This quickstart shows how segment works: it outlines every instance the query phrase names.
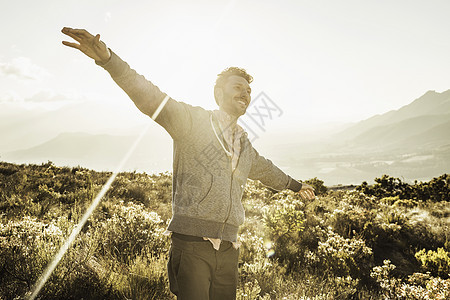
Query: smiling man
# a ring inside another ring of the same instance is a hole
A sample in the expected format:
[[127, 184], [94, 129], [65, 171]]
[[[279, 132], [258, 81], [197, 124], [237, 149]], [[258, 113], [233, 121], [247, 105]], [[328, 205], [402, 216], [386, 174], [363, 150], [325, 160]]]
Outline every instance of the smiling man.
[[[174, 100], [159, 90], [159, 88], [132, 69], [102, 42], [99, 35], [94, 36], [82, 29], [65, 28], [61, 31], [74, 39], [77, 43], [63, 41], [64, 45], [78, 49], [91, 58], [108, 72], [116, 83], [125, 91], [138, 108], [162, 126], [173, 138], [173, 194], [172, 207], [173, 215], [167, 231], [171, 236], [171, 247], [169, 255], [168, 272], [170, 290], [181, 300], [235, 299], [238, 276], [238, 266], [239, 246], [237, 235], [239, 227], [244, 221], [244, 211], [241, 201], [247, 179], [259, 180], [264, 184], [276, 190], [290, 189], [301, 194], [304, 199], [314, 199], [314, 189], [310, 186], [299, 182], [287, 175], [269, 160], [260, 155], [252, 146], [245, 131], [237, 123], [238, 118], [244, 114], [250, 103], [251, 90], [249, 86], [253, 79], [244, 69], [233, 67], [228, 68], [218, 75], [214, 89], [214, 98], [220, 109], [211, 111]], [[206, 156], [206, 149], [214, 150], [214, 161]]]

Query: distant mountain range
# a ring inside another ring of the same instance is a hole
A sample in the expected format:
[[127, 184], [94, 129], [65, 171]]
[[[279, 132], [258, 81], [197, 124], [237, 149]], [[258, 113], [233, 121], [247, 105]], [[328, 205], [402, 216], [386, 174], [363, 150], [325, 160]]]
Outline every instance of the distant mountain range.
[[329, 184], [348, 183], [359, 183], [363, 180], [370, 181], [385, 174], [402, 178], [407, 181], [422, 180], [428, 180], [439, 175], [450, 172], [450, 90], [441, 93], [429, 91], [408, 105], [381, 115], [377, 115], [357, 123], [334, 135], [329, 139], [325, 139], [312, 145], [301, 145], [296, 144], [280, 145], [272, 154], [283, 167], [288, 168], [300, 178], [306, 178], [317, 176]]
[[[19, 163], [38, 163], [50, 161], [58, 165], [71, 166], [83, 166], [91, 169], [112, 171], [116, 168], [137, 139], [139, 135], [119, 135], [76, 133], [62, 133], [57, 136], [44, 143], [26, 149], [9, 152], [1, 156], [2, 160]], [[164, 135], [147, 133], [133, 152], [133, 157], [123, 166], [123, 171], [131, 171], [135, 170], [153, 173], [165, 172], [171, 169], [172, 156], [169, 150], [171, 149], [171, 140], [168, 134]]]
[[[270, 140], [258, 142], [258, 150], [272, 160], [286, 172], [299, 179], [317, 177], [329, 185], [354, 183], [358, 184], [365, 180], [369, 181], [384, 174], [400, 177], [407, 181], [424, 180], [450, 172], [450, 90], [440, 93], [430, 91], [402, 108], [378, 115], [349, 126], [344, 130], [328, 138], [326, 133], [314, 143], [288, 142], [275, 145]], [[56, 164], [74, 166], [79, 165], [99, 170], [110, 170], [114, 169], [142, 130], [145, 122], [124, 122], [138, 118], [147, 119], [136, 111], [126, 112], [105, 106], [94, 106], [86, 116], [86, 108], [81, 109], [75, 105], [58, 111], [39, 113], [30, 111], [10, 110], [9, 115], [5, 109], [0, 114], [0, 160], [20, 163], [38, 163], [50, 160]], [[152, 124], [149, 130], [124, 169], [151, 172], [171, 171], [172, 152], [170, 136], [156, 124]], [[124, 130], [112, 129], [120, 127]], [[298, 133], [292, 131], [291, 136]]]
[[337, 137], [349, 141], [351, 145], [364, 147], [373, 146], [383, 149], [387, 148], [391, 149], [396, 148], [402, 149], [406, 146], [410, 147], [413, 146], [421, 149], [446, 145], [450, 143], [450, 133], [444, 129], [450, 127], [450, 90], [442, 93], [438, 93], [434, 91], [429, 91], [422, 96], [411, 103], [399, 109], [388, 112], [384, 114], [375, 116], [360, 122], [340, 133]]
[[[134, 142], [149, 122], [154, 123], [146, 116], [139, 113], [137, 109], [132, 106], [117, 107], [117, 105], [106, 103], [86, 102], [68, 105], [56, 110], [30, 110], [6, 104], [0, 104], [0, 160], [21, 163], [38, 163], [51, 161], [58, 165], [81, 166], [99, 170], [114, 170]], [[171, 169], [171, 151], [172, 143], [169, 135], [157, 124], [151, 124], [145, 136], [134, 152], [133, 156], [125, 166], [125, 170], [136, 170], [152, 172], [163, 172]]]
[[25, 149], [35, 146], [48, 141], [62, 133], [71, 132], [81, 132], [95, 134], [103, 133], [123, 135], [133, 131], [134, 127], [143, 125], [148, 118], [141, 114], [137, 113], [137, 109], [133, 108], [132, 105], [119, 105], [111, 103], [91, 102], [85, 101], [78, 103], [73, 103], [54, 110], [34, 109], [26, 109], [19, 105], [12, 103], [0, 103], [0, 155], [14, 150]]

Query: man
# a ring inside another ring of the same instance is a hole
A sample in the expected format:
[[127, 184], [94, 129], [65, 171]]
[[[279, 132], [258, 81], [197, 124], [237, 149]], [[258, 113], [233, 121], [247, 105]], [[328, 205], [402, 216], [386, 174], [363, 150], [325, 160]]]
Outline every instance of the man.
[[[312, 187], [294, 180], [258, 153], [252, 146], [245, 132], [237, 123], [238, 118], [245, 113], [250, 101], [252, 77], [243, 69], [231, 67], [219, 74], [213, 93], [220, 110], [209, 111], [180, 102], [175, 101], [159, 90], [156, 86], [132, 69], [102, 42], [99, 35], [94, 36], [85, 30], [66, 28], [61, 31], [79, 43], [63, 41], [64, 45], [80, 50], [109, 72], [114, 81], [124, 90], [142, 112], [150, 116], [170, 134], [173, 140], [173, 215], [167, 230], [172, 233], [172, 242], [169, 255], [168, 270], [170, 289], [179, 299], [186, 300], [221, 299], [235, 299], [238, 276], [238, 258], [239, 254], [237, 238], [238, 229], [244, 220], [244, 211], [241, 201], [247, 178], [258, 180], [275, 190], [290, 189], [301, 194], [304, 199], [314, 199], [314, 191]], [[214, 156], [212, 162], [207, 153], [211, 153], [212, 148]]]

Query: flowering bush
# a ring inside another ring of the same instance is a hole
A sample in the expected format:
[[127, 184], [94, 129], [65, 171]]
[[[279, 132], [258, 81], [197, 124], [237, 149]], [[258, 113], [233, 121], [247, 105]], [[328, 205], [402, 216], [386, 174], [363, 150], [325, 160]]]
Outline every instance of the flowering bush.
[[[0, 294], [8, 298], [13, 298], [18, 295], [22, 295], [29, 290], [62, 245], [64, 234], [72, 229], [74, 224], [63, 217], [53, 220], [48, 224], [26, 216], [23, 220], [3, 223], [0, 228], [0, 257], [2, 268], [1, 285]], [[53, 275], [42, 291], [43, 295], [66, 298], [70, 295], [74, 296], [84, 288], [88, 288], [89, 292], [84, 294], [94, 297], [101, 295], [103, 291], [92, 288], [98, 285], [100, 281], [95, 272], [91, 267], [89, 261], [92, 255], [92, 244], [82, 237], [75, 244], [68, 252], [58, 266]], [[69, 291], [77, 286], [74, 292]], [[74, 261], [79, 262], [74, 265]]]
[[421, 299], [430, 300], [442, 300], [449, 299], [450, 295], [450, 279], [444, 279], [437, 277], [432, 277], [429, 273], [425, 274], [421, 273], [415, 273], [407, 278], [406, 282], [400, 279], [392, 277], [392, 271], [396, 268], [389, 260], [385, 260], [383, 266], [374, 267], [371, 276], [376, 279], [381, 288], [384, 292], [383, 293], [387, 299], [401, 299], [408, 300], [412, 299], [423, 300]]
[[[42, 298], [89, 298], [105, 298], [117, 299], [124, 295], [130, 295], [135, 299], [154, 294], [156, 299], [162, 295], [169, 296], [165, 274], [165, 266], [167, 262], [166, 251], [168, 247], [168, 238], [161, 235], [165, 225], [157, 213], [145, 211], [140, 204], [130, 204], [124, 205], [111, 205], [114, 215], [99, 223], [93, 222], [82, 231], [61, 261], [41, 293]], [[28, 217], [15, 221], [2, 219], [0, 226], [0, 263], [1, 267], [0, 286], [0, 297], [13, 298], [18, 295], [24, 295], [29, 290], [59, 249], [76, 224], [64, 215], [49, 222], [38, 221], [36, 218]], [[135, 298], [136, 293], [142, 295]]]
[[352, 239], [344, 238], [331, 230], [329, 230], [327, 239], [323, 242], [319, 242], [318, 251], [318, 255], [323, 269], [326, 269], [341, 277], [351, 276], [354, 278], [360, 278], [368, 275], [370, 269], [373, 264], [372, 249], [366, 246], [364, 240], [353, 238]]
[[100, 242], [103, 251], [117, 258], [120, 262], [128, 263], [135, 259], [142, 251], [146, 251], [157, 257], [160, 253], [165, 253], [168, 249], [168, 237], [164, 236], [165, 224], [158, 214], [155, 212], [145, 210], [142, 204], [135, 204], [131, 202], [126, 204], [121, 203], [112, 206], [113, 215], [104, 221], [97, 224], [98, 229], [102, 234]]

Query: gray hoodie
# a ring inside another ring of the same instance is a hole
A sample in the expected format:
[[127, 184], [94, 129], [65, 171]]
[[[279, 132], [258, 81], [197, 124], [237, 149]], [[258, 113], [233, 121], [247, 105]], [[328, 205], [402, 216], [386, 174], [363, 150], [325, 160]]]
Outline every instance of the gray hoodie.
[[[269, 160], [258, 154], [251, 144], [246, 134], [241, 137], [241, 150], [236, 168], [232, 170], [231, 158], [227, 154], [221, 144], [220, 128], [214, 114], [210, 111], [181, 102], [169, 98], [166, 104], [155, 120], [159, 124], [170, 134], [173, 140], [173, 190], [172, 207], [173, 215], [167, 230], [174, 232], [202, 237], [216, 238], [236, 243], [239, 226], [244, 223], [244, 211], [241, 201], [247, 179], [259, 180], [264, 184], [276, 190], [280, 190], [290, 187], [292, 178], [279, 169]], [[113, 79], [128, 95], [143, 113], [152, 116], [155, 111], [166, 96], [160, 89], [130, 67], [111, 50], [111, 59], [101, 67], [108, 71]]]

